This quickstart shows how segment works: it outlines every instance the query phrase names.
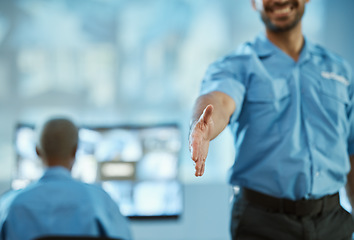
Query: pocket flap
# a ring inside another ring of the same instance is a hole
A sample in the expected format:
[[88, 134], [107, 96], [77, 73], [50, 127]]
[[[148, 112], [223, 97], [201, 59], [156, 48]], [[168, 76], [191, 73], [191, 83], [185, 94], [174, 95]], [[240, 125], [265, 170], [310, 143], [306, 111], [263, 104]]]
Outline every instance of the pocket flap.
[[331, 79], [327, 79], [323, 78], [321, 83], [322, 89], [322, 93], [339, 101], [347, 104], [348, 102], [349, 104], [349, 98], [348, 94], [347, 87], [346, 85], [340, 82]]

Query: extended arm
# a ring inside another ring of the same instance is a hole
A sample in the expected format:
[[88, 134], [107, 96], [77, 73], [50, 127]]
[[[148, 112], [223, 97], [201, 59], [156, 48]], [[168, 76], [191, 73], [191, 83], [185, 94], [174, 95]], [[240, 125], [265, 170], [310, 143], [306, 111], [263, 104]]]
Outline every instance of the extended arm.
[[350, 157], [351, 169], [347, 177], [347, 182], [346, 189], [347, 195], [351, 204], [352, 207], [354, 212], [354, 155], [351, 155]]
[[207, 155], [210, 141], [219, 135], [225, 128], [228, 124], [231, 116], [236, 109], [236, 105], [233, 99], [228, 95], [221, 92], [216, 91], [200, 96], [197, 100], [194, 107], [192, 119], [191, 129], [189, 137], [189, 147], [191, 154], [191, 159], [195, 162], [196, 176], [202, 176], [205, 168], [205, 162]]

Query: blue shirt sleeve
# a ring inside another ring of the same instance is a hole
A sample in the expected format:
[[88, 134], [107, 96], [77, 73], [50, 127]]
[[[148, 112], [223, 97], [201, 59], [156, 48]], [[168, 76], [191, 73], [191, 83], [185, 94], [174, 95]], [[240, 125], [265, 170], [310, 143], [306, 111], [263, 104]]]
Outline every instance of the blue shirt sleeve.
[[19, 191], [9, 191], [2, 195], [0, 199], [0, 240], [5, 240], [6, 238], [6, 225], [8, 213], [10, 207], [12, 203], [18, 192]]
[[[111, 222], [110, 220], [111, 227], [110, 227], [113, 231], [117, 231], [117, 235], [121, 236], [122, 239], [127, 240], [131, 240], [132, 238], [128, 220], [127, 219], [127, 218], [122, 215], [116, 203], [111, 200], [109, 202], [109, 207], [111, 211], [112, 215], [111, 216]], [[120, 226], [120, 230], [118, 232], [117, 230], [117, 226]], [[111, 234], [114, 235], [116, 234]]]
[[102, 188], [98, 186], [94, 186], [90, 185], [91, 189], [91, 193], [94, 200], [94, 205], [96, 208], [97, 220], [99, 221], [100, 225], [103, 229], [105, 235], [109, 237], [118, 238], [124, 240], [131, 240], [132, 238], [129, 223], [127, 219], [121, 213], [118, 206], [106, 192]]
[[206, 73], [201, 85], [201, 95], [207, 94], [216, 91], [222, 92], [230, 96], [234, 101], [236, 105], [236, 110], [232, 115], [230, 119], [230, 123], [235, 122], [239, 116], [243, 102], [245, 93], [245, 87], [237, 70], [237, 67], [234, 62], [228, 61], [228, 57], [226, 57], [210, 65]]
[[348, 87], [349, 93], [349, 102], [347, 110], [349, 122], [349, 128], [348, 147], [348, 154], [350, 155], [354, 155], [354, 78], [352, 68], [350, 68], [349, 64], [347, 64], [349, 83], [350, 83]]

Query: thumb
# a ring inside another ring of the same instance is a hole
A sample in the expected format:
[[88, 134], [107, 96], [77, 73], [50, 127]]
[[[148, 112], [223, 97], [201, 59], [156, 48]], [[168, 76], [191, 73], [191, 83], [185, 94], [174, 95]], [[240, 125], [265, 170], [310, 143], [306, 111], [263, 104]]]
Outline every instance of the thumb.
[[203, 112], [202, 116], [201, 114], [202, 121], [206, 124], [210, 121], [213, 111], [214, 108], [213, 105], [209, 104], [210, 105], [207, 105]]

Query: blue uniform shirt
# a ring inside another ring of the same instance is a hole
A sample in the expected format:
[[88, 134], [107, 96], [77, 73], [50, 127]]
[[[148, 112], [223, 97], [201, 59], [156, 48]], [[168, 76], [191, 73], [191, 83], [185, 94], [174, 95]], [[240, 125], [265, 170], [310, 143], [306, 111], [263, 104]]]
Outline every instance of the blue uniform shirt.
[[294, 199], [309, 198], [317, 198], [337, 192], [346, 183], [346, 176], [350, 169], [349, 155], [354, 154], [354, 118], [353, 77], [350, 67], [343, 59], [319, 46], [313, 44], [306, 40], [298, 61], [296, 62], [268, 40], [263, 32], [252, 42], [243, 44], [236, 51], [214, 63], [210, 66], [202, 83], [201, 94], [206, 94], [215, 91], [223, 92], [232, 97], [236, 104], [236, 109], [231, 118], [229, 124], [235, 136], [236, 156], [230, 180], [231, 184], [250, 188], [263, 193], [282, 198]]
[[73, 179], [69, 171], [61, 167], [54, 167], [48, 169], [40, 180], [24, 189], [6, 193], [0, 200], [0, 240], [31, 240], [37, 237], [45, 235], [65, 235], [106, 236], [128, 240], [131, 236], [127, 220], [121, 214], [115, 202], [110, 198], [108, 194], [98, 186], [86, 184]]

